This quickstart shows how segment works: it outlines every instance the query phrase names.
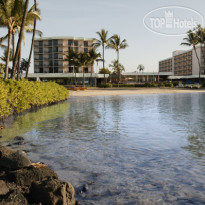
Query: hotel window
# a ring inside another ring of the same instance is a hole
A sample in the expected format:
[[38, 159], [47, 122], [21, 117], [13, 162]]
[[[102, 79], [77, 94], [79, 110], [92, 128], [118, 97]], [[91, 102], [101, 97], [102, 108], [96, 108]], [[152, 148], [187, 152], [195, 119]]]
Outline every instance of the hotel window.
[[52, 59], [52, 54], [49, 54], [49, 59]]
[[58, 73], [58, 67], [54, 67], [54, 73]]
[[43, 66], [43, 61], [40, 61], [39, 64], [39, 66]]
[[58, 40], [53, 40], [53, 45], [58, 45]]
[[74, 46], [78, 46], [78, 41], [74, 41]]
[[39, 54], [39, 60], [43, 60], [43, 54]]
[[88, 41], [84, 41], [84, 47], [88, 47]]
[[43, 47], [39, 47], [39, 53], [43, 53]]
[[39, 46], [43, 46], [43, 41], [39, 41]]
[[49, 47], [48, 50], [49, 53], [52, 53], [52, 47]]
[[69, 67], [69, 73], [73, 73], [73, 67]]
[[40, 74], [41, 73], [43, 73], [43, 68], [41, 66], [39, 69]]
[[77, 52], [78, 52], [78, 48], [76, 47], [73, 49]]
[[84, 70], [85, 73], [88, 73], [88, 67], [85, 67]]
[[50, 46], [52, 46], [52, 41], [50, 39], [48, 42], [49, 47]]
[[54, 61], [54, 66], [58, 66], [58, 61]]
[[54, 52], [58, 52], [58, 47], [55, 46], [53, 49]]
[[54, 54], [54, 59], [58, 59], [58, 54]]
[[84, 53], [88, 53], [88, 48], [84, 48]]
[[53, 73], [53, 67], [49, 67], [49, 73]]
[[68, 46], [73, 46], [73, 40], [68, 40]]
[[49, 66], [53, 66], [53, 62], [51, 61], [49, 61]]

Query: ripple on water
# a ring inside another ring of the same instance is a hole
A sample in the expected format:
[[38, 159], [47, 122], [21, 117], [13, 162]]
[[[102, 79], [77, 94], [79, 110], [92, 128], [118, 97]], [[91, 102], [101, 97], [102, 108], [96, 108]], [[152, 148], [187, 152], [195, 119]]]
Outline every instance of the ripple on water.
[[205, 94], [167, 94], [165, 95], [150, 95], [95, 97], [72, 98], [67, 102], [39, 110], [35, 114], [29, 113], [16, 119], [12, 125], [3, 131], [9, 133], [9, 139], [14, 137], [12, 133], [25, 137], [26, 141], [20, 148], [29, 150], [28, 154], [33, 161], [42, 161], [58, 172], [61, 179], [70, 181], [76, 188], [88, 183], [89, 191], [75, 196], [84, 204], [178, 204], [205, 204], [205, 130], [205, 111]]

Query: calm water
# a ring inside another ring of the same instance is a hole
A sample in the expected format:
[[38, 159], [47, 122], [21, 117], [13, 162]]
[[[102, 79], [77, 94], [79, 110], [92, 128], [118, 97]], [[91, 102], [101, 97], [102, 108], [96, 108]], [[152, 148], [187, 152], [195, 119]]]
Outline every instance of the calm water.
[[14, 122], [6, 127], [0, 134], [5, 137], [1, 140], [7, 141], [18, 135], [25, 137], [27, 143], [17, 147], [31, 151], [28, 154], [32, 160], [45, 162], [58, 173], [61, 179], [69, 181], [77, 188], [84, 184], [88, 184], [89, 188], [87, 192], [75, 197], [83, 204], [158, 204], [205, 204], [205, 94], [164, 94], [162, 95], [150, 95], [91, 97], [70, 98], [69, 101], [17, 117]]

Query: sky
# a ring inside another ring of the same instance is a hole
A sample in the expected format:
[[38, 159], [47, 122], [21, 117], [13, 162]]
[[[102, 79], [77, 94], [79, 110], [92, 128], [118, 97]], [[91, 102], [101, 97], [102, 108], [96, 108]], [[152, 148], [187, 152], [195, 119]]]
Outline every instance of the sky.
[[[145, 68], [145, 72], [149, 72], [158, 71], [158, 61], [170, 57], [171, 57], [173, 50], [185, 50], [189, 48], [180, 45], [185, 36], [166, 36], [157, 34], [152, 32], [145, 27], [143, 23], [143, 19], [147, 13], [157, 8], [169, 6], [179, 6], [193, 9], [201, 14], [205, 18], [205, 0], [149, 0], [68, 0], [38, 0], [41, 11], [42, 20], [37, 22], [37, 28], [43, 32], [43, 37], [58, 36], [70, 36], [90, 38], [97, 38], [96, 32], [101, 30], [103, 28], [107, 30], [109, 36], [116, 34], [120, 35], [122, 39], [126, 39], [129, 46], [125, 49], [120, 51], [120, 63], [124, 65], [126, 72], [135, 72], [139, 64], [143, 64]], [[116, 52], [109, 49], [105, 51], [105, 66], [108, 67], [112, 60], [116, 59]], [[26, 43], [23, 47], [22, 56], [24, 58], [28, 58], [30, 46], [31, 33], [26, 35]], [[0, 36], [6, 32], [6, 31], [0, 28]], [[33, 72], [33, 61], [31, 67], [31, 72]]]

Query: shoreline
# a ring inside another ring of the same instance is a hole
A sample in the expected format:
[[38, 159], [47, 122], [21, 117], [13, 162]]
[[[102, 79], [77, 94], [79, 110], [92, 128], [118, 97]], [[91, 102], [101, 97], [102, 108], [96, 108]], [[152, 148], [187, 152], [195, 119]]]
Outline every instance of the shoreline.
[[71, 98], [72, 96], [77, 97], [82, 97], [101, 96], [109, 96], [128, 95], [149, 94], [158, 94], [185, 93], [205, 93], [205, 89], [195, 89], [177, 88], [88, 88], [87, 90], [83, 91], [74, 91], [70, 90], [69, 93]]

